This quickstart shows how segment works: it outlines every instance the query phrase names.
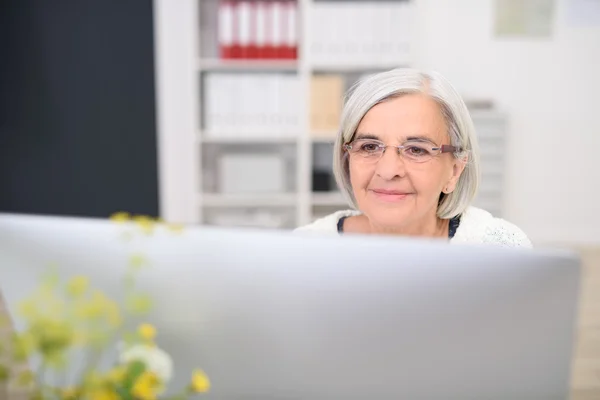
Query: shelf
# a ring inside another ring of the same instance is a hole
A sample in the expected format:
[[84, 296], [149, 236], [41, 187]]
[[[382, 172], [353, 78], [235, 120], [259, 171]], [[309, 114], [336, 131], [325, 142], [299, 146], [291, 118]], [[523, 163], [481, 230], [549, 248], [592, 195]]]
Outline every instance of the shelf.
[[340, 192], [324, 192], [320, 193], [312, 193], [312, 206], [341, 206], [347, 207], [347, 203]]
[[[208, 59], [198, 59], [198, 69], [205, 71], [271, 71], [294, 72], [299, 69], [299, 60], [288, 60], [284, 59], [280, 60], [275, 59], [271, 60], [267, 59], [263, 60], [257, 59], [230, 59], [208, 58]], [[311, 70], [316, 73], [362, 73], [377, 72], [407, 66], [400, 64], [378, 65], [362, 65], [330, 64], [332, 65], [323, 64], [311, 66]]]
[[292, 193], [266, 194], [231, 194], [209, 193], [205, 193], [198, 196], [198, 201], [201, 206], [208, 207], [218, 207], [222, 208], [229, 207], [280, 207], [297, 206], [297, 195]]
[[202, 132], [198, 134], [198, 142], [208, 144], [237, 144], [241, 143], [250, 144], [293, 144], [297, 143], [300, 138], [300, 135], [272, 136], [267, 135], [265, 136], [255, 136], [247, 135], [249, 136], [236, 135], [229, 133], [224, 134], [218, 133], [212, 133]]
[[235, 59], [228, 60], [218, 59], [199, 59], [198, 64], [198, 69], [206, 71], [283, 71], [281, 72], [297, 71], [298, 67], [298, 60], [271, 60]]
[[329, 65], [327, 64], [318, 64], [311, 66], [311, 70], [315, 73], [361, 73], [359, 74], [368, 73], [372, 73], [385, 71], [398, 68], [404, 68], [409, 66], [405, 64], [400, 63], [398, 64], [390, 64], [388, 65], [384, 64], [368, 65], [334, 64]]

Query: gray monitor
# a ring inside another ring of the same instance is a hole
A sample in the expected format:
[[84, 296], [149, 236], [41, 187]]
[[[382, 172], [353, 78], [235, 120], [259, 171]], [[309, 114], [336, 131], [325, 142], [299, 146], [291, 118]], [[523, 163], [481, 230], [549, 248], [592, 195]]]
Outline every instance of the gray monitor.
[[54, 262], [63, 276], [85, 273], [107, 292], [116, 294], [130, 252], [143, 252], [153, 264], [140, 275], [140, 284], [157, 299], [151, 319], [159, 331], [158, 343], [175, 357], [175, 385], [186, 383], [189, 372], [197, 365], [205, 369], [214, 385], [207, 399], [318, 400], [349, 399], [480, 399], [568, 399], [580, 274], [579, 259], [569, 252], [497, 248], [492, 246], [450, 245], [446, 241], [350, 235], [344, 237], [262, 230], [188, 227], [180, 235], [159, 230], [152, 236], [137, 235], [124, 241], [125, 227], [104, 220], [14, 215], [0, 215], [0, 287], [12, 312], [18, 299], [37, 283], [48, 262]]

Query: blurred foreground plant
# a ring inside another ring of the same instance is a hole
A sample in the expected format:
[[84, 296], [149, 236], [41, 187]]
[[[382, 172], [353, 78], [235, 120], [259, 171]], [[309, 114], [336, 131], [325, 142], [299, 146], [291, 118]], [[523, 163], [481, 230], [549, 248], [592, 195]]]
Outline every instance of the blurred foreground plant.
[[[63, 282], [56, 273], [50, 273], [43, 277], [37, 290], [20, 303], [19, 316], [24, 322], [24, 328], [14, 333], [6, 345], [0, 347], [0, 354], [8, 364], [0, 363], [0, 382], [8, 382], [29, 391], [32, 400], [156, 400], [165, 392], [173, 373], [173, 362], [168, 353], [158, 347], [155, 341], [156, 333], [154, 326], [148, 323], [141, 323], [135, 332], [127, 332], [124, 322], [134, 317], [143, 318], [151, 310], [152, 304], [150, 297], [136, 289], [135, 276], [149, 261], [141, 254], [131, 254], [125, 278], [125, 301], [123, 306], [93, 286], [86, 276], [77, 276]], [[132, 217], [125, 213], [119, 213], [110, 217], [114, 222], [135, 228], [145, 234], [152, 234], [157, 227], [162, 226], [174, 232], [182, 232], [180, 227], [166, 225], [144, 216]], [[201, 369], [193, 372], [189, 382], [173, 399], [183, 400], [195, 394], [207, 392], [211, 382]], [[102, 369], [98, 366], [102, 355], [115, 350], [115, 343], [122, 343], [117, 359], [111, 367]], [[64, 385], [48, 384], [44, 379], [51, 371], [54, 376], [76, 377]], [[34, 373], [30, 368], [13, 374], [9, 364], [32, 362], [40, 366]], [[76, 352], [85, 352], [86, 365], [68, 365]]]

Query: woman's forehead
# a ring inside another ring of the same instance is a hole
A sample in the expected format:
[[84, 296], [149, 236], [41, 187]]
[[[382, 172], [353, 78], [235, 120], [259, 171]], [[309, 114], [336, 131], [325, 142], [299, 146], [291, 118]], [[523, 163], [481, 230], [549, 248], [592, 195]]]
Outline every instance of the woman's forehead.
[[370, 109], [359, 124], [355, 137], [368, 135], [384, 141], [397, 140], [405, 141], [412, 137], [424, 137], [437, 143], [446, 140], [448, 136], [447, 131], [446, 121], [438, 104], [428, 96], [414, 94], [416, 95], [406, 95], [383, 102]]

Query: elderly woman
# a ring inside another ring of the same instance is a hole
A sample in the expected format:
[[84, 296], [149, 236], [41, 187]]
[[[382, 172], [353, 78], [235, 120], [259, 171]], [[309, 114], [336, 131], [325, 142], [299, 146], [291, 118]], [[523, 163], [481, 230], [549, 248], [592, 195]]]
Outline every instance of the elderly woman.
[[447, 80], [436, 73], [425, 73], [410, 69], [397, 69], [375, 75], [361, 82], [354, 87], [345, 103], [339, 132], [334, 148], [334, 171], [338, 185], [354, 209], [336, 212], [296, 230], [335, 233], [384, 234], [441, 238], [449, 238], [451, 243], [465, 242], [494, 244], [513, 247], [531, 247], [531, 242], [517, 226], [470, 205], [477, 193], [479, 181], [478, 143], [473, 124], [466, 106], [460, 96]]

